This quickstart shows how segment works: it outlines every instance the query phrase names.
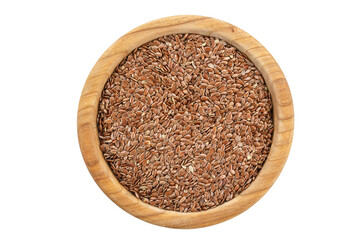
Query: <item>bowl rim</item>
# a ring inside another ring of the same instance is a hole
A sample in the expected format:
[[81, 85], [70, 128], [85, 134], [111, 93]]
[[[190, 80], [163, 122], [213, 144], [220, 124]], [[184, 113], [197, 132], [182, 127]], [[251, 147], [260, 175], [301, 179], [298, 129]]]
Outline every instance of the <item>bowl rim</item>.
[[[78, 109], [77, 127], [79, 143], [83, 158], [90, 173], [97, 184], [106, 195], [116, 204], [127, 212], [138, 218], [153, 224], [174, 228], [195, 228], [208, 226], [225, 221], [245, 211], [258, 201], [271, 187], [279, 175], [288, 157], [292, 142], [294, 125], [294, 111], [291, 93], [284, 75], [279, 66], [269, 52], [253, 37], [239, 28], [226, 22], [208, 17], [189, 15], [179, 15], [158, 19], [144, 24], [132, 30], [120, 38], [105, 51], [92, 69], [83, 88]], [[259, 174], [249, 187], [233, 199], [214, 208], [203, 211], [185, 213], [161, 209], [150, 205], [138, 199], [121, 185], [114, 175], [106, 162], [100, 149], [96, 120], [100, 95], [107, 80], [121, 60], [137, 47], [156, 38], [177, 33], [195, 33], [220, 38], [237, 48], [251, 60], [263, 75], [272, 98], [274, 123], [273, 141], [269, 155], [262, 169]]]

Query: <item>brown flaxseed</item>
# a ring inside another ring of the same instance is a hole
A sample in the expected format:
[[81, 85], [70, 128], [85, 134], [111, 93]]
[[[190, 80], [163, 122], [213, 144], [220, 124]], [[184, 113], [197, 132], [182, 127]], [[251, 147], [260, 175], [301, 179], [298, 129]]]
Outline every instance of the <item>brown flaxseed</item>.
[[213, 208], [234, 198], [249, 186], [259, 173], [269, 153], [272, 139], [273, 127], [271, 98], [261, 73], [248, 58], [234, 47], [217, 38], [193, 34], [177, 34], [159, 38], [143, 45], [131, 52], [119, 65], [107, 81], [101, 96], [97, 118], [101, 151], [116, 177], [124, 187], [144, 202], [163, 209], [185, 212], [194, 212]]

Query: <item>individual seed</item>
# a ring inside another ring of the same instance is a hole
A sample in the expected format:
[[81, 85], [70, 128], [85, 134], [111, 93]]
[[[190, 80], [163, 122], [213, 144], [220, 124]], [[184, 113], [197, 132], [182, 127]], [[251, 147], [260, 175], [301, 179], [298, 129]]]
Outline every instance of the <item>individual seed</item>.
[[185, 196], [181, 198], [179, 202], [180, 204], [184, 202], [186, 199], [186, 197]]

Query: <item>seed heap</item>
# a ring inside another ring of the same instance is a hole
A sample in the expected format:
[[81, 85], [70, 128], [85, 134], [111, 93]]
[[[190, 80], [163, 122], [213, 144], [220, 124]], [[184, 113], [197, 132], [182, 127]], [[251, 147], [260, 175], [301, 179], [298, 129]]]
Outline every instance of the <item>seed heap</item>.
[[120, 183], [128, 190], [144, 202], [163, 209], [185, 212], [194, 212], [213, 208], [235, 197], [248, 187], [258, 174], [268, 156], [272, 140], [273, 127], [271, 98], [261, 73], [248, 58], [234, 47], [216, 38], [194, 34], [178, 34], [158, 38], [141, 46], [129, 54], [115, 70], [106, 83], [99, 102], [98, 124], [100, 147], [106, 160]]

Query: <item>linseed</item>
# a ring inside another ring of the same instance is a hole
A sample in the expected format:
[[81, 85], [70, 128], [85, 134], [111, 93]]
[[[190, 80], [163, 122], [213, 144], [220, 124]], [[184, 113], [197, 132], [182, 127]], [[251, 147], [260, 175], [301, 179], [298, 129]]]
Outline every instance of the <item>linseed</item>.
[[262, 75], [252, 62], [236, 48], [217, 38], [193, 34], [178, 34], [158, 38], [145, 44], [131, 52], [116, 68], [106, 83], [101, 96], [97, 121], [101, 149], [106, 160], [120, 183], [128, 190], [144, 202], [163, 209], [185, 212], [194, 212], [213, 208], [234, 198], [247, 188], [257, 176], [267, 158], [271, 146], [273, 127], [271, 98]]

